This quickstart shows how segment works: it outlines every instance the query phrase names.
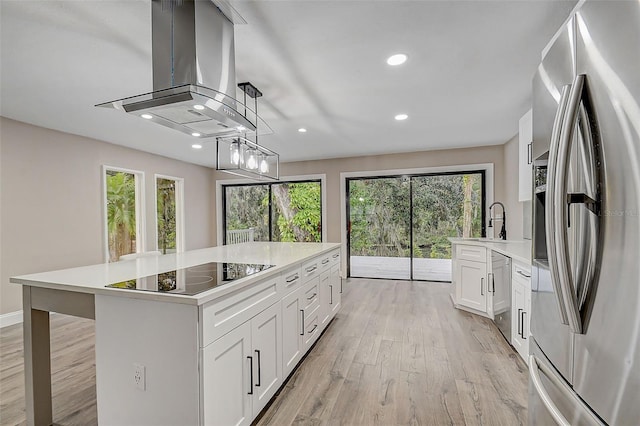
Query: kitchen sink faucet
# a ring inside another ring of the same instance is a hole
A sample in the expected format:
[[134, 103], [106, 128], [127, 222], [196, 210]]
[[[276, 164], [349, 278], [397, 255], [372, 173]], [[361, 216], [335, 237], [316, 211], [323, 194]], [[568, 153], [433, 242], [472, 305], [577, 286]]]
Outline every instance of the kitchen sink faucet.
[[[502, 222], [502, 226], [498, 236], [501, 240], [506, 240], [507, 236], [506, 229], [506, 213], [504, 205], [500, 202], [495, 202], [489, 206], [489, 222], [488, 226], [489, 228], [493, 227], [493, 221], [496, 220], [496, 221], [501, 220]], [[501, 206], [503, 211], [502, 218], [493, 218], [491, 214], [491, 208], [496, 205]]]

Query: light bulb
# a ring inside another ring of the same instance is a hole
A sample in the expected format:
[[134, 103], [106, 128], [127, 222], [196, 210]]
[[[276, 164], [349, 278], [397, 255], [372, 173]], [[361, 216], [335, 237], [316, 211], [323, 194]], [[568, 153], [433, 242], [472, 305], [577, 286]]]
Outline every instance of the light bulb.
[[146, 114], [142, 114], [141, 117], [145, 119], [151, 119], [154, 117], [150, 114], [144, 113]]
[[240, 155], [239, 148], [237, 143], [232, 143], [230, 146], [230, 151], [231, 151], [230, 155], [232, 164], [237, 165], [240, 163]]
[[247, 168], [251, 170], [254, 170], [258, 168], [258, 163], [256, 159], [256, 156], [254, 151], [251, 151], [249, 155], [249, 157], [246, 164], [247, 164]]
[[269, 166], [265, 158], [263, 158], [260, 163], [260, 172], [263, 173], [268, 173], [269, 171]]

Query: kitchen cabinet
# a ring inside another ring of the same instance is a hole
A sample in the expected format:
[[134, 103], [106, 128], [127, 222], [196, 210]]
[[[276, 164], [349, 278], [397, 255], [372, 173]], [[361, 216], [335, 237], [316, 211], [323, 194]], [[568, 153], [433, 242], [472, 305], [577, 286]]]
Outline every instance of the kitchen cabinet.
[[330, 275], [330, 299], [329, 304], [331, 311], [331, 318], [335, 317], [336, 313], [340, 310], [341, 306], [341, 300], [343, 289], [342, 284], [343, 286], [340, 270], [339, 258], [331, 268]]
[[331, 273], [329, 269], [325, 271], [320, 274], [320, 284], [319, 288], [320, 296], [319, 300], [320, 304], [320, 321], [323, 327], [332, 319], [331, 299], [332, 299]]
[[532, 148], [533, 138], [532, 115], [532, 110], [529, 110], [519, 121], [519, 196], [518, 198], [520, 202], [526, 201], [530, 201], [532, 197], [532, 171], [533, 155]]
[[512, 336], [511, 341], [512, 345], [524, 360], [528, 363], [530, 332], [531, 292], [530, 267], [513, 261], [512, 272]]
[[203, 349], [203, 383], [204, 397], [203, 404], [204, 424], [250, 424], [252, 420], [262, 409], [279, 388], [283, 380], [282, 369], [282, 351], [281, 308], [280, 303], [276, 303]]
[[453, 262], [453, 276], [456, 292], [456, 304], [460, 307], [470, 308], [486, 316], [488, 304], [487, 299], [488, 292], [487, 283], [487, 248], [473, 245], [463, 245], [459, 244], [455, 246]]
[[283, 365], [283, 377], [287, 377], [294, 369], [302, 357], [304, 348], [303, 345], [303, 318], [304, 312], [302, 302], [301, 290], [299, 288], [283, 298], [282, 303]]

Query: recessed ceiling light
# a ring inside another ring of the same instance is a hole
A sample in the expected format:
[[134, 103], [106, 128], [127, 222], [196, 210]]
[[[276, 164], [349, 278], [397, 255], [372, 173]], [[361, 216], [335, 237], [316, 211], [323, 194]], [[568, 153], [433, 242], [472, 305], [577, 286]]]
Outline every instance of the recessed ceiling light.
[[396, 121], [400, 121], [405, 120], [409, 117], [408, 116], [407, 114], [399, 114], [394, 117]]
[[192, 144], [192, 146], [190, 146], [194, 149], [201, 149], [202, 147], [202, 145], [200, 144]]
[[145, 114], [147, 113], [141, 115], [141, 117], [145, 119], [151, 119], [154, 117], [150, 114]]
[[190, 134], [195, 137], [200, 137], [201, 135], [201, 134], [197, 132], [194, 132]]
[[203, 110], [206, 108], [203, 105], [197, 104], [193, 106], [195, 108], [193, 109], [199, 110]]
[[407, 55], [403, 54], [394, 54], [387, 59], [387, 64], [392, 65], [390, 66], [395, 66], [403, 64], [407, 59]]
[[246, 129], [246, 127], [244, 126], [240, 125], [236, 127], [237, 130], [242, 132], [243, 131], [247, 130]]
[[300, 128], [299, 127], [298, 132], [302, 133], [306, 133], [307, 131], [307, 129], [305, 128]]

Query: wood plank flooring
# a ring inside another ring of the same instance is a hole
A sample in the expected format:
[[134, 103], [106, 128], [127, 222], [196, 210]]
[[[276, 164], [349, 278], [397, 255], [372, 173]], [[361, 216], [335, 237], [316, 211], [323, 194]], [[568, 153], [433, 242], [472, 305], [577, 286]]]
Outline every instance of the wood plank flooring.
[[[503, 425], [527, 424], [527, 369], [525, 364], [504, 340], [491, 321], [453, 308], [449, 296], [451, 285], [440, 283], [352, 279], [345, 282], [342, 310], [258, 420], [259, 425], [319, 424], [324, 425], [420, 425], [470, 424]], [[52, 355], [54, 420], [61, 425], [96, 425], [95, 386], [94, 326], [92, 321], [59, 315], [52, 315]], [[21, 324], [0, 330], [0, 425], [24, 424], [24, 379], [22, 363], [22, 333]]]

